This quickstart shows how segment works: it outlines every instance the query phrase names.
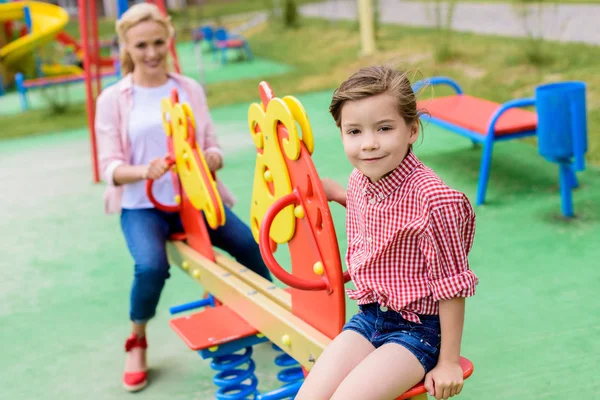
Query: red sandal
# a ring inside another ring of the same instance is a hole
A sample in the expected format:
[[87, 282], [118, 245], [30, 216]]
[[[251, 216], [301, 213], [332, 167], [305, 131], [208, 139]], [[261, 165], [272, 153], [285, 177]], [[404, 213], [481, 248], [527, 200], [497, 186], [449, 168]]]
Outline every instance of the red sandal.
[[[123, 385], [126, 390], [131, 392], [138, 391], [144, 388], [148, 384], [147, 377], [147, 370], [142, 371], [130, 372], [124, 372], [123, 379]], [[143, 349], [147, 349], [147, 342], [145, 337], [139, 338], [133, 332], [130, 337], [128, 337], [125, 343], [125, 351], [128, 352], [135, 347], [139, 347]]]

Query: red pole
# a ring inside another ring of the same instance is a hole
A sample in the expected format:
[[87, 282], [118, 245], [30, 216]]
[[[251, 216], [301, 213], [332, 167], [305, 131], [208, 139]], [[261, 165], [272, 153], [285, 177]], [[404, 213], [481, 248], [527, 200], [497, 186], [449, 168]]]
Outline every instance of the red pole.
[[90, 16], [88, 15], [87, 0], [78, 0], [80, 32], [83, 50], [84, 71], [86, 94], [86, 107], [90, 138], [92, 158], [93, 176], [94, 184], [100, 181], [98, 164], [97, 159], [97, 151], [94, 122], [95, 120], [95, 103], [92, 89], [91, 74], [90, 46], [89, 37], [88, 16], [94, 21], [98, 17], [94, 14]]
[[99, 94], [101, 90], [101, 80], [100, 59], [98, 27], [97, 18], [96, 19], [97, 13], [96, 1], [90, 1], [90, 14], [95, 17], [90, 19], [91, 25], [92, 49], [92, 55], [91, 60], [94, 67], [95, 73], [93, 78], [96, 83], [96, 91], [94, 95], [94, 102], [95, 104], [95, 99]]

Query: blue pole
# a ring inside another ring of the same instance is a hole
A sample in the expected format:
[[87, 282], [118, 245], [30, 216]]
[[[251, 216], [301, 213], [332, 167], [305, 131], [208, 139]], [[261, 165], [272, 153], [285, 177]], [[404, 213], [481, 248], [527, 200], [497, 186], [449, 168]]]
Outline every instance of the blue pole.
[[24, 85], [24, 77], [22, 73], [17, 73], [15, 76], [15, 81], [17, 88], [17, 90], [19, 94], [21, 106], [22, 111], [27, 111], [29, 107], [28, 108], [28, 104], [26, 92], [27, 90]]
[[31, 14], [29, 6], [25, 6], [23, 9], [24, 14], [24, 18], [26, 25], [28, 29], [28, 33], [31, 33], [32, 29], [32, 21]]
[[564, 216], [569, 218], [574, 216], [573, 208], [572, 193], [572, 173], [573, 175], [571, 164], [567, 162], [560, 162], [559, 167], [560, 192], [561, 198], [561, 206], [562, 212]]

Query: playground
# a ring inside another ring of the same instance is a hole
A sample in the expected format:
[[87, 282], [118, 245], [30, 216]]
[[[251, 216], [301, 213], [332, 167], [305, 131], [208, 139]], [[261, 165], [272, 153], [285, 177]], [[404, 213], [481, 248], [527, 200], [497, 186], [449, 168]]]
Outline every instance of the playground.
[[[413, 148], [418, 157], [449, 185], [467, 194], [477, 213], [476, 237], [468, 261], [480, 280], [476, 296], [468, 300], [461, 354], [472, 362], [475, 368], [457, 399], [557, 399], [593, 398], [600, 388], [600, 355], [598, 306], [600, 214], [600, 168], [593, 153], [598, 141], [589, 139], [585, 166], [574, 172], [578, 184], [575, 189], [569, 173], [559, 178], [560, 164], [540, 154], [538, 146], [518, 138], [494, 144], [493, 158], [483, 204], [478, 204], [485, 141], [475, 146], [470, 136], [459, 133], [460, 118], [444, 122], [444, 114], [432, 112], [432, 119], [425, 122], [424, 134]], [[84, 127], [0, 141], [0, 180], [4, 186], [0, 199], [3, 258], [0, 264], [0, 310], [2, 338], [0, 367], [7, 378], [2, 391], [7, 398], [124, 399], [133, 396], [123, 391], [121, 382], [126, 312], [131, 281], [131, 259], [121, 233], [118, 216], [105, 216], [102, 207], [103, 184], [93, 183], [88, 127]], [[253, 60], [232, 60], [224, 64], [206, 48], [202, 51], [203, 70], [198, 69], [198, 45], [191, 41], [176, 44], [182, 73], [204, 83], [210, 96], [224, 97], [223, 90], [237, 86], [246, 100], [210, 108], [227, 166], [218, 175], [239, 199], [234, 210], [248, 224], [252, 219], [253, 183], [257, 152], [248, 124], [250, 103], [260, 103], [259, 83], [267, 80], [278, 98], [293, 94], [303, 106], [311, 126], [314, 148], [311, 159], [320, 177], [328, 177], [345, 184], [352, 169], [343, 152], [338, 130], [328, 111], [332, 90], [295, 90], [289, 80], [299, 68], [292, 62], [264, 57], [257, 48], [261, 41], [250, 38]], [[205, 270], [197, 276], [182, 263], [174, 263], [156, 315], [149, 325], [150, 356], [149, 387], [135, 396], [144, 399], [211, 399], [216, 391], [210, 362], [191, 350], [168, 322], [200, 310], [172, 316], [168, 308], [201, 299], [205, 290], [221, 290], [225, 299], [230, 293], [203, 283]], [[272, 362], [280, 353], [268, 343], [255, 344], [253, 356], [261, 394], [283, 386], [276, 376], [282, 369]], [[342, 261], [346, 250], [345, 208], [331, 202], [329, 206]], [[0, 98], [0, 116], [18, 116], [22, 111], [18, 92], [10, 91]], [[86, 100], [85, 82], [69, 84], [69, 101], [78, 103]], [[29, 108], [35, 111], [49, 107], [38, 89], [28, 94]], [[275, 258], [286, 270], [291, 263], [288, 245], [280, 245]], [[485, 89], [473, 92], [474, 85], [466, 79], [457, 82], [466, 93], [486, 97]], [[357, 311], [356, 303], [345, 298], [346, 319]], [[534, 86], [521, 90], [519, 98], [535, 97]], [[267, 339], [285, 349], [285, 339], [273, 336]], [[319, 87], [317, 75], [303, 86]], [[595, 117], [588, 117], [588, 130], [595, 125]], [[428, 75], [446, 75], [441, 71], [428, 71]], [[574, 150], [573, 165], [581, 162]], [[118, 79], [109, 76], [103, 86]], [[170, 253], [177, 260], [183, 253]], [[287, 287], [278, 279], [277, 288]]]

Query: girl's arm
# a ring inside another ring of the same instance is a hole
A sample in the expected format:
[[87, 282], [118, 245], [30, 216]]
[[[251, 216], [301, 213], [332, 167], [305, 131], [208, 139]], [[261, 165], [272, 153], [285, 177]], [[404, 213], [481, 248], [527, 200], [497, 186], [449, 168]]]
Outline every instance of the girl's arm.
[[475, 215], [464, 194], [462, 201], [450, 203], [437, 208], [431, 212], [429, 228], [420, 242], [421, 251], [426, 255], [430, 277], [430, 284], [433, 300], [438, 302], [441, 328], [441, 346], [438, 365], [426, 375], [425, 386], [429, 393], [437, 399], [446, 399], [459, 393], [463, 385], [463, 373], [460, 363], [460, 349], [464, 320], [465, 298], [474, 295], [478, 280], [475, 274], [469, 269], [468, 255], [472, 246], [475, 227]]
[[447, 300], [440, 300], [439, 305], [439, 312], [441, 328], [441, 344], [440, 355], [436, 367], [427, 374], [425, 381], [425, 386], [429, 393], [437, 399], [446, 399], [455, 395], [461, 392], [463, 385], [463, 372], [460, 363], [460, 350], [464, 321], [465, 301], [465, 297], [457, 297]]
[[439, 303], [439, 310], [441, 329], [441, 346], [439, 359], [438, 363], [442, 362], [459, 363], [460, 357], [460, 348], [464, 322], [465, 302], [465, 297], [458, 297], [448, 300], [441, 300]]

